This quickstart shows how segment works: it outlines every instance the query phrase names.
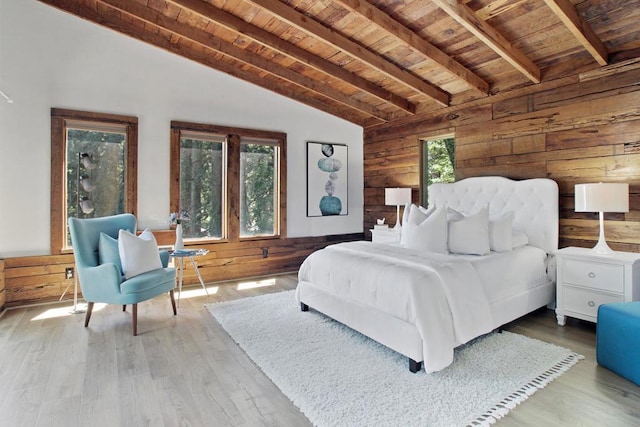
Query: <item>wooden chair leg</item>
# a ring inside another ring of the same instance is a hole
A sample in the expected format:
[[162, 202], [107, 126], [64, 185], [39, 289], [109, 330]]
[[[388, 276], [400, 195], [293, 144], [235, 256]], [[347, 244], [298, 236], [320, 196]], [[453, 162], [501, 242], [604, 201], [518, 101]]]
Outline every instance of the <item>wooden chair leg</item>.
[[123, 305], [122, 307], [122, 311], [125, 312], [126, 310], [126, 305]]
[[137, 309], [138, 304], [137, 303], [132, 305], [132, 320], [133, 332], [133, 336], [137, 336]]
[[174, 315], [177, 315], [177, 311], [175, 299], [174, 295], [174, 291], [173, 289], [169, 291], [171, 302], [172, 303], [173, 311]]
[[88, 302], [85, 319], [85, 323], [84, 326], [87, 328], [91, 317], [92, 311], [94, 304], [94, 302]]

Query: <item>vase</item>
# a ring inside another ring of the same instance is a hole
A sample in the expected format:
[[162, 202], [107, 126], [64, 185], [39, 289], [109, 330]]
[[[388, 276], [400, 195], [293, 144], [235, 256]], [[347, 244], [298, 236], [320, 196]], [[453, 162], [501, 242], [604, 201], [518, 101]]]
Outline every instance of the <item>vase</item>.
[[184, 249], [183, 234], [182, 224], [177, 224], [176, 229], [176, 238], [174, 246], [174, 250], [178, 251]]

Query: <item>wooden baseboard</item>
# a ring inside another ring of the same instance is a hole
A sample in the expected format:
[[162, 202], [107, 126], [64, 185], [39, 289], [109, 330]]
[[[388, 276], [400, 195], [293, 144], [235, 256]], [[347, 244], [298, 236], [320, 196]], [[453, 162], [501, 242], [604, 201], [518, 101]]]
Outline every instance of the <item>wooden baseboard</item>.
[[[201, 274], [205, 282], [211, 282], [256, 277], [297, 271], [300, 265], [309, 254], [330, 244], [347, 241], [360, 240], [364, 238], [363, 232], [341, 235], [248, 241], [229, 243], [217, 243], [194, 246], [194, 248], [207, 248], [209, 253], [196, 259]], [[73, 254], [40, 256], [8, 258], [0, 261], [0, 290], [4, 285], [4, 292], [0, 291], [0, 306], [12, 307], [58, 301], [66, 288], [69, 286], [64, 300], [73, 300], [73, 279], [65, 279], [65, 269], [74, 267]], [[189, 285], [198, 283], [198, 279], [193, 269], [188, 265], [184, 272], [183, 284]]]

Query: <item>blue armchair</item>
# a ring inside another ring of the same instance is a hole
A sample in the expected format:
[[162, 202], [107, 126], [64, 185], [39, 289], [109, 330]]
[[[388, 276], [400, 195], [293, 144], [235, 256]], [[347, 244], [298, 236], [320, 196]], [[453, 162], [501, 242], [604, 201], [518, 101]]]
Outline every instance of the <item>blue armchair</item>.
[[137, 219], [131, 214], [120, 214], [113, 216], [87, 219], [69, 218], [68, 222], [74, 254], [77, 272], [83, 296], [88, 304], [85, 321], [85, 328], [89, 323], [94, 303], [102, 303], [123, 305], [124, 312], [128, 303], [133, 305], [132, 321], [133, 335], [137, 335], [137, 304], [166, 292], [170, 295], [174, 316], [177, 312], [174, 295], [175, 279], [175, 269], [167, 268], [169, 257], [168, 251], [160, 251], [160, 257], [163, 268], [154, 270], [126, 279], [121, 270], [120, 266], [110, 262], [100, 264], [99, 244], [100, 234], [104, 233], [117, 240], [120, 228], [135, 233]]

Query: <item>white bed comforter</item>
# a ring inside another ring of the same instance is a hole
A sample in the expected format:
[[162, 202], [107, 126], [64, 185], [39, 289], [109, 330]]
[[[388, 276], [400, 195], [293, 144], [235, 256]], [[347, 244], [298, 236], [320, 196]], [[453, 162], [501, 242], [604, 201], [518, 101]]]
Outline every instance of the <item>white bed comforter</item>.
[[303, 263], [299, 271], [299, 280], [309, 282], [343, 298], [355, 300], [415, 325], [423, 341], [424, 366], [427, 373], [441, 370], [453, 362], [453, 348], [494, 329], [489, 303], [478, 275], [471, 263], [449, 255], [418, 252], [401, 247], [360, 241], [332, 245], [310, 255]]

